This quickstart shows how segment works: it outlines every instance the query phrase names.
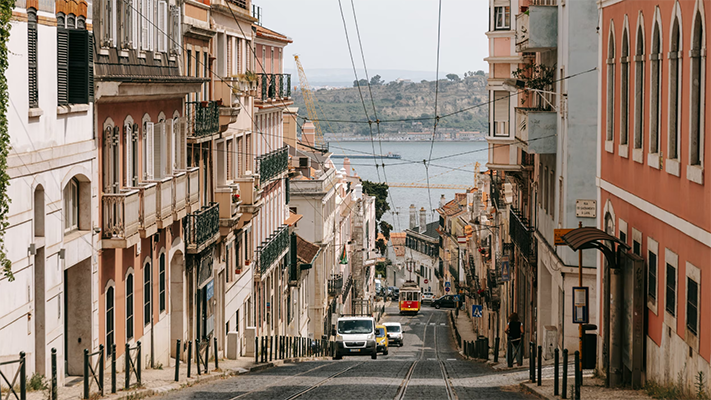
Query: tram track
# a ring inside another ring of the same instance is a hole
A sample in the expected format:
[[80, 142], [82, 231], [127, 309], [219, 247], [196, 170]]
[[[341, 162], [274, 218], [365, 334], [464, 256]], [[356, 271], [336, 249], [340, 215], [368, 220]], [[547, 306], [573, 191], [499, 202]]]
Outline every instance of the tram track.
[[353, 369], [354, 368], [363, 364], [363, 362], [360, 362], [349, 367], [341, 371], [331, 375], [317, 383], [318, 384], [313, 385], [308, 388], [301, 391], [287, 398], [286, 400], [293, 400], [298, 398], [305, 394], [306, 394], [320, 387], [320, 386], [336, 377], [341, 375]]

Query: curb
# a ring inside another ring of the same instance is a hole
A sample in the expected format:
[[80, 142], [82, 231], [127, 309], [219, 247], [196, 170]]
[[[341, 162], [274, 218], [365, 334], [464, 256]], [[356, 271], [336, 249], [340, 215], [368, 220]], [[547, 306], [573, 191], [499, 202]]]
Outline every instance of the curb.
[[544, 394], [539, 392], [533, 388], [528, 385], [527, 382], [520, 382], [519, 387], [523, 389], [523, 391], [530, 394], [535, 396], [540, 399], [547, 400], [556, 400], [556, 398], [551, 396], [550, 397]]

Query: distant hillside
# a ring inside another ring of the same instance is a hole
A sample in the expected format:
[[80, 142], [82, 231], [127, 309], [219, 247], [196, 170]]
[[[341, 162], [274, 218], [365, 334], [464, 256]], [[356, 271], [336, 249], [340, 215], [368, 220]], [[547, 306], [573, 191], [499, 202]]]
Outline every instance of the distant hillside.
[[[435, 81], [423, 81], [418, 83], [394, 82], [372, 86], [373, 95], [378, 116], [381, 120], [434, 117]], [[482, 76], [472, 76], [457, 81], [439, 80], [438, 114], [442, 115], [487, 102], [486, 78]], [[314, 92], [323, 112], [318, 110], [320, 119], [365, 121], [366, 119], [357, 87], [334, 89], [321, 89]], [[488, 128], [488, 105], [484, 105], [440, 120], [438, 127], [444, 129], [450, 128], [465, 131], [475, 131], [486, 132]], [[381, 123], [381, 132], [386, 133], [409, 132], [432, 132], [433, 120], [419, 122]], [[324, 132], [340, 133], [356, 135], [369, 135], [368, 124], [336, 123], [321, 122], [321, 127]], [[295, 106], [299, 107], [299, 115], [307, 116], [306, 108], [300, 90], [294, 94]], [[361, 87], [369, 115], [373, 118], [372, 108], [367, 85]]]

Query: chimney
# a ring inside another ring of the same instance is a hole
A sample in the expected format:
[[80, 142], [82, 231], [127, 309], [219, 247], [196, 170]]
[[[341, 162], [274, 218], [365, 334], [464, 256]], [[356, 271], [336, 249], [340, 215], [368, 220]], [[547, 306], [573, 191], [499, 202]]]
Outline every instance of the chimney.
[[414, 205], [415, 204], [411, 204], [409, 209], [410, 213], [409, 228], [413, 230], [416, 226], [417, 222], [417, 216], [416, 209]]
[[443, 208], [446, 203], [445, 195], [443, 193], [440, 198], [439, 205], [440, 208]]
[[345, 157], [343, 161], [343, 168], [344, 168], [346, 172], [346, 176], [350, 176], [351, 169], [351, 165], [350, 160], [348, 157]]
[[420, 221], [419, 232], [422, 233], [426, 231], [426, 211], [424, 207], [421, 207], [420, 211], [419, 212]]
[[315, 146], [315, 127], [312, 122], [305, 122], [302, 126], [301, 142], [307, 145], [311, 146]]

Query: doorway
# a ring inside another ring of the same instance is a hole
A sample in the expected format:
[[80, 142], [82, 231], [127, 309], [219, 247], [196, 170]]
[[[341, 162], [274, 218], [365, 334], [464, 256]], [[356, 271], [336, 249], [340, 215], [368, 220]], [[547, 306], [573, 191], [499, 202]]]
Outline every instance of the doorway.
[[46, 292], [45, 287], [45, 248], [41, 246], [37, 251], [34, 262], [34, 323], [35, 345], [35, 372], [47, 376], [46, 369], [46, 332], [45, 328], [46, 324], [45, 306], [46, 302], [45, 297]]
[[83, 374], [83, 352], [85, 348], [91, 350], [92, 317], [91, 284], [91, 266], [90, 257], [64, 270], [64, 296], [65, 310], [72, 310], [64, 313], [64, 330], [65, 346], [64, 359], [66, 376], [78, 376]]
[[185, 327], [186, 323], [185, 318], [186, 317], [184, 301], [184, 262], [183, 253], [179, 251], [174, 254], [171, 261], [170, 270], [170, 303], [171, 333], [171, 354], [175, 359], [175, 345], [178, 340], [185, 341]]

